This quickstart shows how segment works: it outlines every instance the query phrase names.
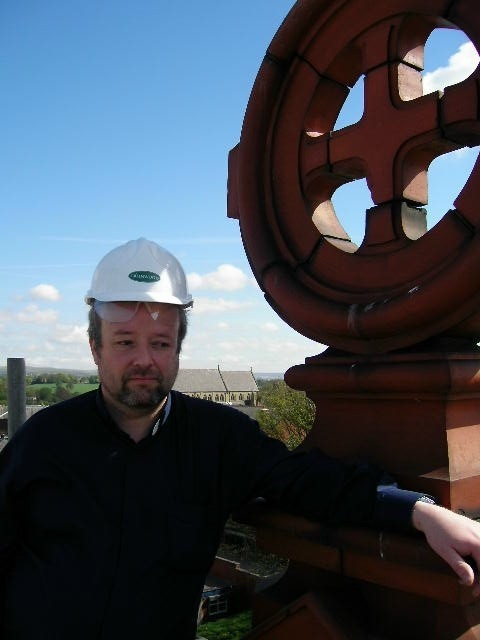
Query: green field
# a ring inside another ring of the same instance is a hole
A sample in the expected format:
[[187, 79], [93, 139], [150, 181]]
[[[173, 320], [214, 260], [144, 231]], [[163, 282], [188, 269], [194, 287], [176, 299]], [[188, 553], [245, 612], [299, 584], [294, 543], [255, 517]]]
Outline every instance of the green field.
[[[71, 389], [72, 394], [81, 394], [97, 388], [98, 388], [98, 384], [79, 383], [75, 383]], [[34, 395], [42, 388], [47, 388], [53, 390], [57, 387], [56, 383], [43, 383], [41, 384], [27, 385], [26, 390], [27, 395]]]

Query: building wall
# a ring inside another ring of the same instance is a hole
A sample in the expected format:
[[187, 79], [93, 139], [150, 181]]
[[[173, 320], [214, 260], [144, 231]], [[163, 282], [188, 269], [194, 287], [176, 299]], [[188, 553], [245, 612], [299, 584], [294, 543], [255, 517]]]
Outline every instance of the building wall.
[[214, 401], [214, 402], [236, 404], [250, 406], [257, 406], [257, 392], [205, 392], [183, 391], [184, 394], [193, 397]]

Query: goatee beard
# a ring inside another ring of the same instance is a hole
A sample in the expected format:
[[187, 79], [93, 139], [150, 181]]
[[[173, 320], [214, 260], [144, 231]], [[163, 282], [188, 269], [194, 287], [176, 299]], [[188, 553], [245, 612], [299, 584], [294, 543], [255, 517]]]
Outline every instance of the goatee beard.
[[163, 389], [160, 384], [154, 388], [141, 388], [129, 389], [126, 382], [118, 395], [118, 400], [125, 405], [131, 408], [153, 408], [159, 405], [164, 399], [167, 394]]

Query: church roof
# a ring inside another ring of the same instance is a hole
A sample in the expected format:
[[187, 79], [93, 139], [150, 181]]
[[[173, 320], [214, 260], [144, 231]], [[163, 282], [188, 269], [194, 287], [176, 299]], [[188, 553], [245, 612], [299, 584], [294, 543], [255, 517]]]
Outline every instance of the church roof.
[[176, 380], [173, 389], [179, 391], [187, 393], [198, 392], [253, 392], [258, 391], [258, 387], [251, 371], [224, 371], [218, 368], [214, 369], [180, 369]]
[[218, 369], [180, 369], [176, 380], [172, 389], [184, 392], [225, 392], [225, 388]]
[[251, 371], [220, 371], [223, 380], [228, 391], [235, 392], [244, 392], [249, 391], [251, 392], [258, 391], [258, 387], [255, 379]]

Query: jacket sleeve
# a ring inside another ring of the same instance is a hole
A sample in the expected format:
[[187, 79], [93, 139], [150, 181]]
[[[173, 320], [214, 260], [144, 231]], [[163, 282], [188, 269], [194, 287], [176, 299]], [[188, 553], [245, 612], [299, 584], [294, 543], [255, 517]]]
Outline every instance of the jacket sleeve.
[[255, 467], [255, 480], [252, 493], [292, 513], [304, 516], [312, 520], [332, 524], [353, 524], [397, 530], [412, 530], [411, 515], [414, 504], [423, 494], [398, 488], [394, 480], [381, 470], [365, 463], [345, 464], [326, 455], [317, 449], [306, 452], [289, 452], [284, 445], [259, 431]]

